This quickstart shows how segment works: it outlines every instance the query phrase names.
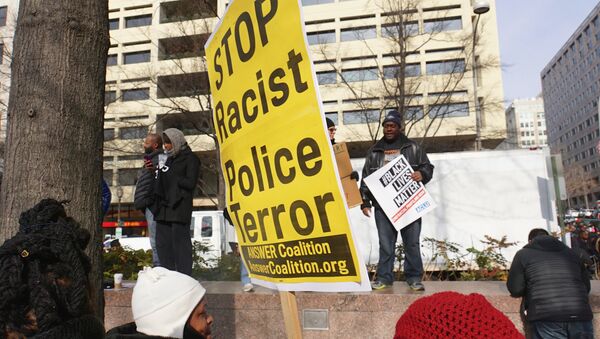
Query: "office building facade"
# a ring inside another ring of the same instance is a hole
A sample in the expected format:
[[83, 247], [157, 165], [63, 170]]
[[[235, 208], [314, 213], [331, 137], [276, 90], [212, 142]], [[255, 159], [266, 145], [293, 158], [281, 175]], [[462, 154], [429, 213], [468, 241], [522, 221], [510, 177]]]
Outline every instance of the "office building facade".
[[514, 99], [506, 111], [507, 131], [506, 145], [510, 148], [538, 148], [547, 146], [547, 134], [545, 120], [543, 101], [544, 100], [540, 97], [525, 99]]
[[542, 71], [541, 76], [549, 145], [552, 153], [561, 153], [570, 206], [583, 207], [593, 205], [596, 199], [600, 199], [600, 188], [598, 184], [600, 177], [600, 160], [596, 149], [600, 136], [598, 116], [598, 102], [600, 91], [600, 3], [591, 12]]
[[[495, 5], [494, 1], [490, 1], [491, 9], [480, 17], [477, 30], [478, 37], [474, 56], [472, 40], [475, 19], [471, 0], [376, 1], [362, 0], [303, 0], [302, 5], [308, 44], [320, 88], [323, 111], [338, 124], [337, 140], [347, 142], [353, 157], [361, 157], [377, 138], [381, 137], [380, 118], [388, 109], [401, 108], [406, 114], [406, 133], [412, 138], [423, 141], [429, 152], [473, 149], [478, 134], [485, 148], [495, 148], [506, 136]], [[113, 203], [120, 199], [124, 218], [134, 220], [143, 217], [131, 208], [137, 171], [142, 166], [141, 143], [148, 131], [161, 131], [170, 127], [180, 128], [202, 163], [202, 177], [194, 202], [196, 209], [215, 209], [223, 189], [218, 178], [218, 156], [212, 132], [209, 91], [203, 45], [225, 10], [227, 2], [222, 0], [195, 1], [129, 0], [110, 0], [109, 5], [109, 24], [111, 43], [107, 59], [104, 161], [104, 177], [113, 190]], [[398, 74], [403, 74], [403, 86], [391, 86], [399, 79]], [[477, 84], [477, 105], [475, 104], [474, 77]], [[476, 125], [476, 115], [481, 115], [480, 129]], [[406, 65], [401, 72], [399, 64]]]

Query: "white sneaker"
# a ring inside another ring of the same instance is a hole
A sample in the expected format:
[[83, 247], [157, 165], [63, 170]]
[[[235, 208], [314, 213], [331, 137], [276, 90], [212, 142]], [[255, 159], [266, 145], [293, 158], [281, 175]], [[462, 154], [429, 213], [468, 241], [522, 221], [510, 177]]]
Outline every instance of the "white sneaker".
[[248, 283], [244, 285], [242, 289], [244, 293], [245, 292], [249, 292], [253, 291], [253, 285], [252, 283]]

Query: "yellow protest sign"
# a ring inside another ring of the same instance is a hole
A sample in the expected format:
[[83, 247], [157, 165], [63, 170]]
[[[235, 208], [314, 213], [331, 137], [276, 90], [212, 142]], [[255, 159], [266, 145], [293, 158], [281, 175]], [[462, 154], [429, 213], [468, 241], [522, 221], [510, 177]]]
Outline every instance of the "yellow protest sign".
[[330, 143], [327, 136], [315, 79], [304, 34], [299, 1], [264, 0], [252, 1], [231, 1], [225, 14], [205, 46], [213, 105], [214, 128], [220, 147], [221, 165], [226, 186], [226, 202], [237, 231], [241, 252], [254, 282], [283, 290], [357, 291], [370, 289], [365, 267], [359, 260], [350, 229], [345, 202], [342, 195]]

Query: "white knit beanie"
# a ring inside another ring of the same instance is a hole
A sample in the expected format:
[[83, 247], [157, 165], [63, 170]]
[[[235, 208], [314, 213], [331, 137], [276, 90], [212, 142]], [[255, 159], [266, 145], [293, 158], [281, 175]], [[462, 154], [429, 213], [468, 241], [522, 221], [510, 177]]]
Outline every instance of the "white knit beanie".
[[205, 294], [206, 291], [198, 281], [184, 274], [161, 267], [150, 268], [146, 266], [143, 271], [139, 272], [138, 279], [132, 294], [132, 311], [138, 332], [149, 335], [178, 338], [182, 338], [185, 325], [190, 315]]

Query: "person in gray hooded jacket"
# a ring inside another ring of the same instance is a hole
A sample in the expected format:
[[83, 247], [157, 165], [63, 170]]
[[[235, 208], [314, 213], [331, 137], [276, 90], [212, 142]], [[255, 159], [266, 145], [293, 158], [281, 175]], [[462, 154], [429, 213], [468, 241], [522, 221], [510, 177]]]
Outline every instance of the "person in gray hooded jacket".
[[155, 190], [155, 199], [152, 211], [157, 224], [156, 245], [160, 262], [160, 266], [186, 274], [191, 276], [192, 268], [192, 247], [190, 235], [190, 229], [193, 195], [197, 184], [200, 162], [188, 145], [182, 132], [174, 127], [162, 132], [163, 146], [168, 157], [165, 163], [160, 169], [156, 169]]

